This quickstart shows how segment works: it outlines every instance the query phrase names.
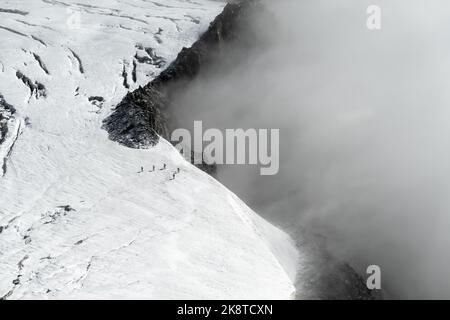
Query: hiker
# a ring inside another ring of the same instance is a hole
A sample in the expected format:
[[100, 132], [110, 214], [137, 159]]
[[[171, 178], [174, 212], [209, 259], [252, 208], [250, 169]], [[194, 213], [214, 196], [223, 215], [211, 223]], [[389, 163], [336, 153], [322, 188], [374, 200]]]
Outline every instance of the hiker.
[[159, 170], [165, 170], [167, 166], [164, 162], [163, 168]]
[[177, 168], [177, 172], [179, 175], [180, 172], [180, 168]]
[[154, 172], [155, 170], [155, 165], [153, 165], [152, 168], [152, 170], [148, 172]]
[[145, 167], [141, 166], [141, 171], [137, 173], [141, 173], [144, 172], [144, 168]]
[[176, 176], [176, 173], [173, 173], [172, 178], [169, 180], [175, 180]]

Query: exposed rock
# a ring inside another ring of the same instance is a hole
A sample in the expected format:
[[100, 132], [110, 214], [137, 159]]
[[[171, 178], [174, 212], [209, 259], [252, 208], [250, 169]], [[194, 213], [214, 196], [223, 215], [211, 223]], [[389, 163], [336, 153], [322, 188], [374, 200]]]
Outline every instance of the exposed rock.
[[34, 81], [34, 82], [20, 71], [16, 71], [16, 77], [20, 80], [29, 88], [30, 92], [30, 100], [33, 96], [37, 99], [43, 97], [43, 98], [47, 97], [47, 91], [45, 86], [41, 83], [37, 81]]
[[8, 122], [11, 118], [15, 112], [15, 108], [11, 105], [7, 103], [2, 95], [0, 93], [0, 143], [1, 145], [4, 141], [8, 132]]
[[104, 122], [104, 127], [109, 133], [109, 138], [131, 148], [146, 148], [155, 145], [159, 140], [159, 135], [167, 135], [166, 120], [161, 111], [167, 104], [167, 100], [166, 96], [152, 86], [147, 84], [147, 86], [127, 94], [114, 111]]
[[326, 238], [318, 234], [312, 233], [304, 228], [297, 228], [293, 233], [293, 238], [296, 239], [296, 245], [304, 254], [302, 263], [300, 267], [296, 281], [297, 294], [296, 299], [341, 300], [373, 300], [382, 299], [382, 294], [380, 290], [369, 290], [366, 285], [364, 278], [353, 269], [350, 265], [331, 254], [327, 248], [326, 242]]

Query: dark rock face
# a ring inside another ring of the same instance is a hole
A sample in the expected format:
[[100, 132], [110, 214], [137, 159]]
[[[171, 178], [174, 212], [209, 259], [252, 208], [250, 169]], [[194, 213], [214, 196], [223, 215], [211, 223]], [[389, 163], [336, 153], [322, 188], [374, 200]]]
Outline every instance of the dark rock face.
[[167, 132], [166, 121], [164, 116], [161, 111], [165, 108], [168, 102], [166, 96], [156, 89], [150, 85], [127, 94], [114, 111], [108, 118], [104, 120], [104, 127], [109, 133], [109, 138], [131, 148], [147, 148], [156, 144], [159, 140], [159, 135], [166, 136]]
[[302, 265], [298, 271], [298, 275], [296, 281], [297, 295], [296, 299], [333, 300], [377, 300], [382, 299], [382, 292], [379, 290], [369, 290], [366, 285], [364, 278], [359, 274], [347, 263], [339, 259], [330, 253], [327, 249], [327, 239], [320, 235], [312, 233], [302, 227], [292, 231], [292, 236], [295, 240], [297, 246], [302, 254]]
[[152, 85], [159, 88], [181, 81], [188, 81], [194, 78], [203, 68], [212, 65], [219, 54], [223, 54], [232, 49], [232, 43], [239, 42], [240, 47], [245, 44], [252, 40], [247, 35], [250, 29], [248, 19], [251, 12], [259, 6], [259, 1], [248, 0], [241, 3], [228, 4], [223, 11], [211, 24], [209, 28], [191, 48], [183, 48], [176, 60], [153, 81]]
[[1, 145], [4, 141], [8, 132], [8, 122], [15, 112], [15, 110], [13, 106], [7, 103], [2, 95], [0, 93], [0, 143]]
[[[14, 119], [16, 111], [14, 107], [5, 101], [4, 97], [0, 93], [0, 145], [4, 143], [9, 132], [9, 128], [8, 126], [10, 121]], [[0, 159], [1, 163], [0, 170], [1, 176], [5, 175], [7, 171], [7, 161], [12, 151], [12, 149], [15, 143], [16, 137], [12, 145], [2, 159]]]
[[44, 97], [43, 98], [47, 97], [47, 92], [46, 88], [42, 83], [35, 81], [34, 82], [20, 71], [16, 71], [16, 77], [20, 80], [29, 88], [30, 92], [30, 100], [33, 96], [37, 99]]
[[211, 24], [209, 28], [191, 48], [183, 48], [173, 63], [156, 78], [144, 87], [127, 94], [123, 100], [117, 105], [113, 113], [104, 120], [103, 128], [108, 131], [110, 139], [132, 148], [147, 148], [155, 145], [161, 136], [169, 139], [169, 130], [167, 110], [170, 104], [170, 98], [173, 93], [195, 77], [203, 67], [212, 63], [217, 54], [229, 47], [228, 43], [243, 38], [241, 30], [245, 29], [246, 18], [251, 7], [253, 11], [258, 1], [250, 0], [242, 3], [228, 4], [223, 11]]

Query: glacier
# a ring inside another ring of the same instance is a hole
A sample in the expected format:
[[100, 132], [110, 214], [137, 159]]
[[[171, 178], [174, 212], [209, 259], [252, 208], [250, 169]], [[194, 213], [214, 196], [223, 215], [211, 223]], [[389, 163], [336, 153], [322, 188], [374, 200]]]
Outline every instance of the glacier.
[[[166, 0], [162, 1], [136, 0], [101, 0], [94, 3], [87, 0], [0, 0], [0, 7], [0, 143], [0, 299], [289, 299], [295, 296], [294, 281], [301, 256], [289, 236], [257, 215], [236, 196], [213, 178], [187, 162], [170, 143], [162, 139], [155, 147], [147, 149], [131, 149], [109, 140], [107, 132], [101, 129], [103, 121], [126, 94], [148, 83], [171, 62], [182, 48], [193, 44], [223, 8], [224, 2], [209, 0]], [[172, 173], [179, 169], [180, 173], [171, 181]]]

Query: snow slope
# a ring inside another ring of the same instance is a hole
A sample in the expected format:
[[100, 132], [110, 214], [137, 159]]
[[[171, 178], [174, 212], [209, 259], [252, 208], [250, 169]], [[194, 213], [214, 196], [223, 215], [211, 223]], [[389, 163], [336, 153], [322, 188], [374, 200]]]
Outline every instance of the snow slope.
[[[14, 107], [14, 114], [0, 105], [1, 120], [7, 131], [0, 146], [0, 296], [7, 299], [66, 298], [144, 298], [148, 299], [291, 298], [295, 295], [293, 284], [298, 255], [288, 236], [259, 217], [222, 185], [185, 161], [170, 144], [163, 140], [155, 147], [147, 150], [129, 149], [108, 140], [106, 132], [101, 129], [102, 121], [127, 92], [149, 81], [174, 59], [181, 48], [192, 44], [223, 7], [223, 3], [209, 0], [103, 0], [94, 2], [86, 0], [0, 0], [0, 95], [4, 97], [4, 105]], [[171, 181], [172, 175], [179, 167], [181, 172]], [[143, 165], [144, 173], [138, 173]]]

